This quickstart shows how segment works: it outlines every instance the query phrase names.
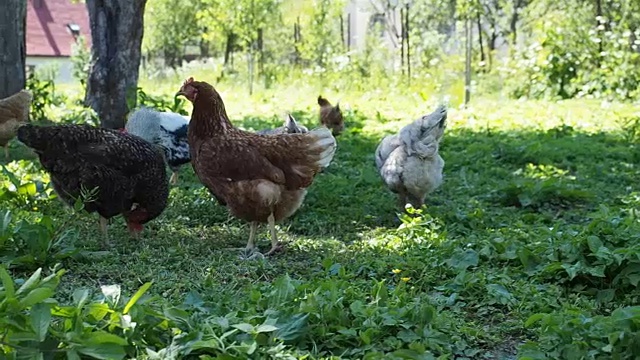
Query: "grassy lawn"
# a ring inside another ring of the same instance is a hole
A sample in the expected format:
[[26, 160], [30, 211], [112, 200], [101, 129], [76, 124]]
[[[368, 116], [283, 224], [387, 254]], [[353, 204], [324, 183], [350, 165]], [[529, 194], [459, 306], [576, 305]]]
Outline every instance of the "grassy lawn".
[[[278, 233], [287, 244], [286, 252], [268, 260], [244, 261], [237, 258], [249, 235], [249, 225], [230, 217], [201, 186], [190, 167], [183, 167], [179, 185], [172, 188], [168, 207], [137, 241], [128, 238], [123, 219], [114, 219], [109, 227], [113, 249], [100, 253], [97, 216], [74, 214], [46, 193], [51, 191], [32, 154], [14, 140], [8, 168], [27, 184], [39, 179], [45, 184], [26, 196], [7, 189], [1, 207], [12, 209], [13, 219], [37, 222], [44, 213], [52, 217], [57, 237], [65, 230], [74, 230], [45, 257], [9, 269], [14, 279], [25, 279], [41, 264], [47, 274], [57, 261], [66, 271], [53, 297], [63, 304], [75, 303], [78, 289], [88, 288], [95, 303], [101, 303], [101, 286], [120, 284], [124, 302], [146, 282], [153, 282], [138, 309], [157, 309], [140, 317], [137, 330], [145, 340], [125, 348], [128, 355], [142, 358], [171, 345], [179, 357], [209, 354], [208, 359], [257, 358], [356, 358], [467, 359], [544, 358], [577, 358], [567, 354], [603, 359], [618, 350], [623, 357], [635, 350], [628, 336], [636, 336], [640, 315], [621, 314], [613, 310], [638, 304], [640, 272], [640, 225], [637, 218], [640, 153], [636, 146], [638, 127], [624, 121], [635, 114], [633, 106], [585, 100], [554, 102], [478, 98], [462, 111], [454, 98], [440, 154], [445, 159], [445, 182], [427, 199], [425, 208], [414, 217], [399, 216], [395, 197], [383, 185], [374, 166], [374, 150], [382, 137], [436, 107], [436, 97], [425, 101], [419, 96], [397, 96], [380, 92], [342, 94], [331, 90], [324, 95], [344, 105], [347, 131], [338, 138], [338, 152], [331, 166], [317, 177], [298, 213], [278, 227]], [[244, 90], [220, 87], [233, 123], [246, 129], [280, 126], [285, 110], [309, 128], [317, 125], [317, 88], [292, 86], [248, 96]], [[231, 329], [237, 330], [219, 341], [197, 348], [186, 340], [212, 341]], [[266, 226], [259, 229], [258, 247], [265, 251], [269, 245]], [[174, 83], [157, 88], [167, 95], [178, 88]], [[243, 324], [276, 326], [249, 330]], [[9, 187], [10, 180], [6, 172], [0, 179]], [[100, 320], [85, 320], [100, 328]], [[75, 254], [65, 258], [64, 249]]]

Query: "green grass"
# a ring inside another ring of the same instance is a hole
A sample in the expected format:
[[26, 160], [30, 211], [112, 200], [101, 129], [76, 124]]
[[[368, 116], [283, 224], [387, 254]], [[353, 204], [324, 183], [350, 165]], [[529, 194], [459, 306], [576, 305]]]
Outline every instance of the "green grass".
[[[277, 339], [256, 337], [263, 359], [279, 352], [313, 357], [379, 358], [385, 353], [389, 358], [514, 359], [520, 345], [522, 358], [571, 358], [571, 350], [588, 358], [605, 358], [612, 350], [603, 348], [609, 344], [626, 359], [636, 349], [620, 340], [607, 340], [615, 331], [638, 337], [637, 326], [617, 326], [613, 310], [638, 304], [640, 228], [636, 214], [640, 200], [637, 191], [639, 153], [632, 135], [637, 129], [623, 126], [622, 117], [634, 115], [632, 106], [584, 100], [557, 102], [476, 99], [468, 110], [452, 108], [440, 153], [446, 162], [444, 185], [428, 197], [421, 215], [399, 217], [394, 196], [383, 185], [374, 167], [374, 151], [381, 138], [433, 108], [437, 101], [374, 92], [342, 94], [348, 130], [338, 138], [338, 152], [331, 166], [316, 178], [301, 209], [289, 220], [278, 226], [278, 234], [287, 244], [287, 252], [263, 261], [239, 261], [237, 248], [244, 246], [250, 232], [247, 224], [232, 218], [201, 186], [190, 167], [183, 167], [179, 185], [171, 190], [169, 205], [159, 218], [149, 224], [141, 240], [129, 240], [123, 220], [115, 218], [109, 229], [114, 247], [107, 253], [100, 253], [97, 218], [84, 214], [74, 215], [56, 199], [13, 196], [4, 202], [17, 218], [36, 219], [46, 213], [66, 229], [78, 230], [64, 245], [86, 251], [82, 255], [62, 259], [66, 271], [54, 297], [62, 303], [71, 303], [76, 289], [87, 288], [99, 297], [101, 285], [119, 284], [128, 297], [146, 282], [153, 282], [150, 292], [177, 306], [199, 294], [207, 311], [187, 306], [192, 332], [220, 321], [216, 316], [225, 316], [232, 321], [259, 324], [267, 317], [292, 322], [296, 315], [308, 314], [303, 327], [279, 349]], [[319, 89], [314, 87], [265, 92], [251, 96], [222, 87], [221, 91], [234, 124], [250, 130], [281, 125], [282, 111], [291, 111], [305, 125], [312, 128], [317, 122], [315, 99]], [[32, 154], [15, 141], [11, 147], [12, 160], [35, 161]], [[28, 278], [34, 267], [14, 267], [11, 272], [15, 278]], [[260, 227], [258, 246], [265, 251], [269, 245], [266, 227]], [[37, 175], [38, 165], [21, 171]], [[637, 324], [640, 316], [624, 318]], [[161, 90], [170, 95], [172, 83]]]

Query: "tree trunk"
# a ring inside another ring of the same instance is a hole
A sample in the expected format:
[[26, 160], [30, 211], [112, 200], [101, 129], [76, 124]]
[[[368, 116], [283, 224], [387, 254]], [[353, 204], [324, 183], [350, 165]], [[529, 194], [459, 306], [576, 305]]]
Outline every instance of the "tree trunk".
[[124, 128], [125, 118], [128, 111], [127, 102], [127, 93], [137, 88], [138, 77], [141, 55], [141, 45], [143, 34], [143, 19], [146, 0], [86, 0], [90, 22], [92, 41], [92, 56], [93, 60], [88, 81], [85, 102], [89, 106], [93, 108], [100, 118], [102, 127], [109, 128]]
[[2, 0], [0, 3], [0, 55], [0, 93], [0, 99], [5, 98], [16, 93], [25, 88], [26, 82], [25, 74], [26, 56], [26, 0]]
[[234, 47], [235, 38], [235, 34], [233, 32], [229, 32], [228, 34], [227, 32], [227, 37], [225, 50], [224, 61], [224, 66], [229, 65], [231, 59], [231, 55]]
[[478, 31], [478, 38], [480, 50], [480, 61], [484, 63], [486, 59], [485, 54], [483, 43], [483, 36], [482, 38], [483, 31], [481, 23], [481, 19], [480, 12], [477, 12], [476, 17], [476, 23]]
[[513, 13], [512, 13], [510, 21], [510, 32], [512, 44], [515, 47], [517, 44], [517, 29], [519, 18], [519, 13], [521, 10], [522, 4], [523, 6], [522, 1], [516, 1], [514, 5]]

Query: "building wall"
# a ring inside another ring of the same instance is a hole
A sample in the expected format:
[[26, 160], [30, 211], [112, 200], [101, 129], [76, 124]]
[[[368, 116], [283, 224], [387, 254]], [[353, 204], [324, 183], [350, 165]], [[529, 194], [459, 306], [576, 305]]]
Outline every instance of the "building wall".
[[[365, 48], [366, 35], [369, 31], [369, 25], [372, 17], [376, 11], [372, 5], [370, 0], [349, 0], [344, 8], [345, 16], [349, 16], [350, 27], [348, 36], [351, 41], [351, 50], [361, 50]], [[464, 22], [458, 22], [455, 27], [449, 35], [448, 42], [444, 44], [444, 49], [447, 54], [464, 54], [465, 48], [465, 35]], [[497, 41], [497, 53], [498, 57], [507, 56], [509, 49], [506, 39], [499, 37]], [[392, 40], [389, 34], [385, 33], [384, 37], [390, 49], [397, 47], [399, 48], [399, 39]], [[475, 21], [472, 25], [472, 40], [475, 47], [478, 41], [478, 30]], [[400, 12], [398, 7], [395, 11], [393, 20], [397, 27], [398, 34], [400, 31]], [[483, 26], [488, 26], [484, 23]], [[520, 35], [522, 38], [522, 31]]]
[[55, 83], [70, 83], [76, 81], [73, 77], [72, 72], [72, 63], [69, 57], [44, 57], [40, 56], [36, 57], [32, 56], [26, 56], [26, 67], [34, 67], [37, 74], [42, 76], [43, 75], [47, 77], [51, 76]]

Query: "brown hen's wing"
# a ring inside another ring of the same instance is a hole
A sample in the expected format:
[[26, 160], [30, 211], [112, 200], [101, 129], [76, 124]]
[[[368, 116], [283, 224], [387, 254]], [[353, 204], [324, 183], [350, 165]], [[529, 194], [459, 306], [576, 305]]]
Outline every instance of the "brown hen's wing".
[[208, 178], [216, 178], [223, 179], [227, 181], [238, 181], [264, 179], [279, 184], [285, 184], [285, 175], [283, 171], [277, 167], [266, 158], [252, 142], [248, 141], [238, 141], [238, 139], [219, 138], [214, 140], [202, 143], [197, 150], [199, 154], [197, 158], [198, 174], [203, 177]]

